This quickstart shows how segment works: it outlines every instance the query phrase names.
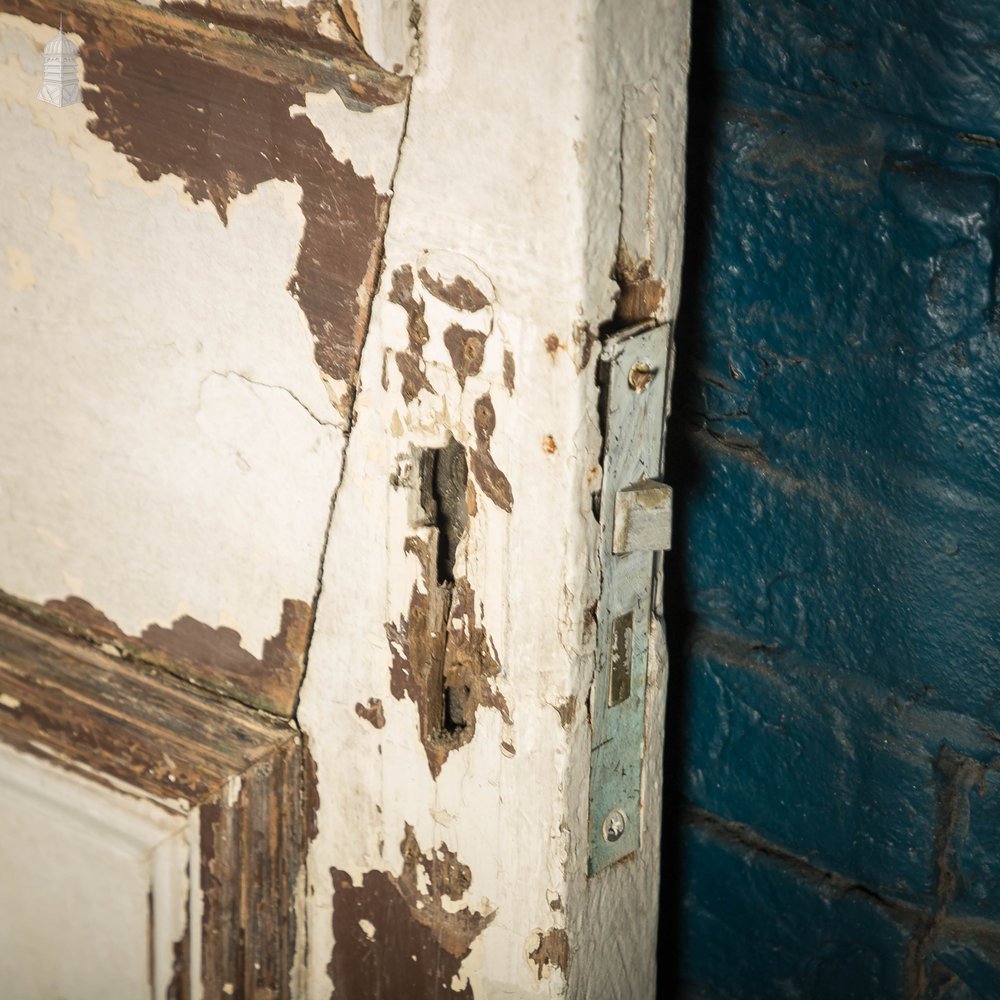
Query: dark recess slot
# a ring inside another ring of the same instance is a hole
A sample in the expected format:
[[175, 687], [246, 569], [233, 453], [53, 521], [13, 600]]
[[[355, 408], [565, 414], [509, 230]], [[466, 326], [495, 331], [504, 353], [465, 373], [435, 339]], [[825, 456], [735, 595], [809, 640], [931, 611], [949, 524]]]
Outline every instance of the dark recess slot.
[[444, 690], [444, 710], [442, 724], [443, 731], [447, 733], [453, 733], [466, 728], [467, 724], [465, 714], [467, 700], [470, 694], [470, 690], [468, 686], [456, 687], [445, 685]]
[[438, 530], [437, 575], [439, 586], [454, 584], [454, 569], [458, 548], [467, 526], [468, 514], [466, 500], [468, 469], [464, 446], [450, 437], [444, 448], [425, 451], [421, 466], [421, 502], [429, 521]]

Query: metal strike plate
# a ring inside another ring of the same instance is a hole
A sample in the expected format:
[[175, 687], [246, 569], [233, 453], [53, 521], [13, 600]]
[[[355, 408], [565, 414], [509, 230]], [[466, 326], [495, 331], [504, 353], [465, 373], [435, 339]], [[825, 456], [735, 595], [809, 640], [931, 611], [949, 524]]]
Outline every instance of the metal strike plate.
[[654, 553], [670, 545], [670, 489], [655, 480], [660, 471], [669, 365], [670, 327], [660, 326], [652, 329], [622, 332], [606, 344], [601, 356], [601, 377], [605, 390], [605, 457], [600, 509], [603, 584], [597, 612], [598, 664], [591, 696], [592, 744], [590, 780], [589, 871], [591, 875], [636, 851], [640, 845], [642, 772], [645, 742], [644, 724]]
[[651, 552], [667, 550], [671, 546], [672, 492], [670, 486], [651, 480], [646, 480], [621, 490], [615, 496], [613, 550], [615, 554], [640, 551]]

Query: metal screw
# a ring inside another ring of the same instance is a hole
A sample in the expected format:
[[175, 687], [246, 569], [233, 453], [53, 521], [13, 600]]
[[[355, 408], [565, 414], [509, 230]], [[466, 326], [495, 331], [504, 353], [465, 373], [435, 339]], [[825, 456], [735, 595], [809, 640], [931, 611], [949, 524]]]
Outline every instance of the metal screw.
[[628, 376], [628, 381], [631, 388], [637, 392], [641, 392], [645, 390], [652, 381], [656, 373], [650, 364], [645, 362], [641, 362], [634, 365], [631, 369]]
[[626, 818], [623, 812], [617, 809], [613, 809], [607, 816], [602, 825], [602, 833], [606, 842], [613, 843], [619, 840], [622, 836], [625, 830], [626, 824]]

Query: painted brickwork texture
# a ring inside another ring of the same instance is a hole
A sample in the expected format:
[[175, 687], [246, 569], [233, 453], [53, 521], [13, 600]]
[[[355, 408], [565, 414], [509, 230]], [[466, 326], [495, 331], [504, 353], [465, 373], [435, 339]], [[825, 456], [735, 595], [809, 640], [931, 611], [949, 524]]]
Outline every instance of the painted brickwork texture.
[[996, 282], [1000, 235], [1000, 21], [994, 1], [727, 0], [701, 6], [696, 27], [688, 265], [679, 341], [671, 468], [680, 488], [673, 599], [683, 610], [674, 623], [676, 774], [683, 799], [673, 861], [678, 912], [665, 915], [685, 996], [704, 998], [964, 998], [1000, 996], [1000, 322]]

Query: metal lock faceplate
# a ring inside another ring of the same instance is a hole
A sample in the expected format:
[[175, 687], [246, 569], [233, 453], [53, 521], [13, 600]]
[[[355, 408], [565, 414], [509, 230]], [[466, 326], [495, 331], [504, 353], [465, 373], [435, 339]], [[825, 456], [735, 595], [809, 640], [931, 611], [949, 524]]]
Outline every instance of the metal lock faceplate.
[[602, 378], [605, 389], [605, 453], [601, 505], [601, 554], [603, 582], [597, 617], [598, 664], [591, 696], [592, 742], [590, 780], [589, 871], [592, 875], [639, 848], [641, 823], [641, 782], [645, 741], [644, 724], [652, 588], [654, 580], [654, 553], [670, 545], [670, 489], [654, 479], [660, 472], [669, 368], [670, 327], [666, 325], [637, 332], [623, 332], [607, 344], [601, 354]]

